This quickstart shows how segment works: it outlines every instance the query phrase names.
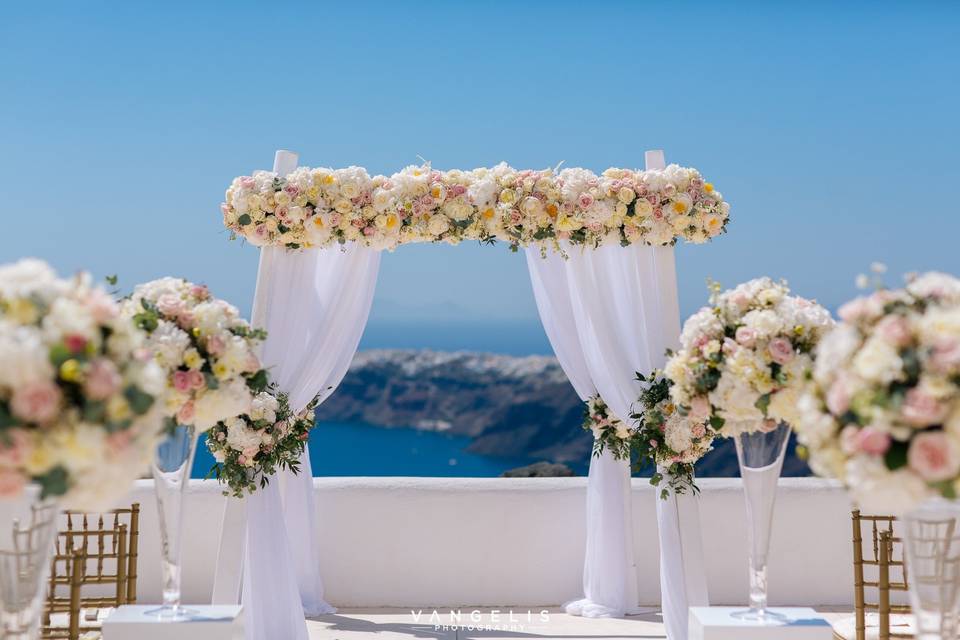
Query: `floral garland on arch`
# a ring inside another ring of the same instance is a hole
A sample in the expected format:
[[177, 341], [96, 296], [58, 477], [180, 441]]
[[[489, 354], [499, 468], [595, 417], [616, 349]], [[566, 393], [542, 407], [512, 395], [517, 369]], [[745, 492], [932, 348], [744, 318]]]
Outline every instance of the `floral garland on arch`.
[[219, 422], [207, 434], [206, 445], [216, 461], [210, 472], [229, 488], [223, 494], [240, 498], [267, 485], [271, 476], [283, 468], [299, 474], [300, 457], [305, 449], [309, 434], [314, 425], [314, 410], [318, 401], [317, 397], [303, 410], [296, 414], [291, 411], [288, 396], [271, 388], [269, 392], [260, 392], [255, 396], [249, 413]]
[[844, 304], [839, 311], [841, 322], [819, 343], [812, 379], [801, 403], [804, 418], [797, 424], [799, 441], [808, 450], [811, 467], [818, 474], [838, 478], [850, 488], [854, 500], [865, 510], [901, 514], [936, 495], [955, 500], [960, 494], [960, 279], [933, 271], [909, 281], [903, 290], [882, 289]]
[[194, 426], [202, 432], [221, 421], [249, 412], [254, 394], [264, 390], [267, 385], [267, 372], [263, 369], [255, 352], [257, 345], [267, 336], [263, 330], [251, 328], [233, 305], [212, 296], [207, 288], [182, 279], [166, 277], [137, 286], [131, 296], [122, 303], [123, 313], [138, 327], [148, 333], [146, 347], [152, 351], [156, 360], [167, 372], [166, 412], [177, 424]]
[[99, 512], [123, 496], [149, 463], [161, 430], [164, 375], [145, 348], [146, 334], [121, 316], [117, 303], [85, 273], [66, 280], [58, 278], [52, 268], [40, 260], [24, 260], [0, 268], [0, 400], [0, 498], [17, 498], [27, 483], [39, 484], [42, 498], [58, 498], [66, 508]]
[[660, 487], [665, 475], [658, 469], [663, 468], [667, 473], [666, 477], [669, 488], [662, 488], [660, 495], [661, 499], [668, 499], [671, 490], [676, 494], [682, 494], [689, 490], [695, 493], [700, 492], [694, 481], [694, 468], [696, 463], [711, 450], [715, 433], [702, 421], [696, 421], [683, 414], [670, 398], [670, 389], [673, 384], [661, 371], [654, 371], [648, 376], [638, 373], [636, 379], [649, 384], [639, 398], [639, 408], [630, 417], [638, 425], [634, 442], [638, 468], [650, 464], [657, 467], [651, 477], [650, 484]]
[[636, 430], [625, 422], [613, 414], [609, 407], [598, 393], [588, 399], [585, 403], [585, 416], [582, 425], [583, 429], [592, 432], [594, 437], [594, 455], [599, 456], [608, 449], [617, 460], [631, 460], [633, 441], [636, 435]]
[[671, 397], [683, 414], [696, 423], [705, 423], [725, 437], [735, 436], [742, 432], [765, 431], [775, 428], [780, 421], [795, 425], [799, 417], [797, 406], [805, 376], [812, 364], [812, 351], [833, 323], [828, 311], [810, 300], [790, 295], [786, 284], [765, 277], [753, 280], [721, 293], [718, 285], [712, 283], [711, 305], [701, 309], [684, 323], [678, 352], [670, 354], [664, 371], [673, 384], [670, 389]]
[[730, 211], [721, 194], [694, 169], [671, 165], [661, 170], [606, 169], [600, 177], [586, 169], [542, 170], [516, 170], [503, 163], [488, 169], [437, 171], [428, 165], [411, 166], [391, 176], [371, 176], [362, 168], [298, 168], [286, 176], [264, 171], [234, 179], [221, 206], [224, 224], [234, 237], [240, 236], [257, 246], [275, 245], [295, 249], [358, 242], [377, 249], [392, 249], [402, 244], [420, 242], [505, 241], [513, 248], [535, 245], [559, 249], [559, 241], [593, 247], [612, 242], [623, 245], [637, 243], [658, 246], [674, 244], [678, 239], [701, 244], [725, 231]]

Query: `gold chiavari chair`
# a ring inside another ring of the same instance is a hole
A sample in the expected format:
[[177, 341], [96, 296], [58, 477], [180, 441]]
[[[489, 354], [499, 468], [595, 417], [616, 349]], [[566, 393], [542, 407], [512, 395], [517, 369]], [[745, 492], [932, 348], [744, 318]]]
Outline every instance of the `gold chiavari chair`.
[[[43, 637], [77, 639], [80, 633], [99, 628], [98, 616], [99, 610], [135, 603], [137, 595], [136, 590], [139, 528], [139, 504], [133, 504], [130, 508], [114, 510], [103, 514], [91, 514], [65, 511], [65, 527], [57, 536], [49, 583], [49, 589], [43, 627]], [[53, 624], [55, 614], [67, 614], [67, 623]], [[89, 588], [94, 594], [80, 592], [84, 588]]]
[[[855, 509], [852, 513], [854, 587], [855, 602], [854, 634], [850, 635], [837, 631], [834, 637], [861, 640], [872, 638], [883, 640], [898, 637], [911, 637], [904, 619], [900, 618], [897, 625], [891, 625], [893, 615], [910, 613], [909, 605], [896, 601], [894, 594], [907, 592], [909, 587], [907, 569], [904, 561], [902, 540], [895, 531], [896, 517], [884, 515], [864, 515]], [[877, 612], [877, 624], [867, 626], [868, 612]], [[875, 589], [877, 594], [876, 602], [867, 601], [867, 589]], [[864, 543], [864, 528], [869, 536], [869, 544], [865, 554]]]

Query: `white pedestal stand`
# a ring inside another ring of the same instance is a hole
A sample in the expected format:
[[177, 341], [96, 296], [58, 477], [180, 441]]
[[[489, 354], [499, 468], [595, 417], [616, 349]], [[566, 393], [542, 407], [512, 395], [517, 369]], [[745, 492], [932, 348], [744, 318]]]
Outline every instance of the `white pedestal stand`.
[[163, 620], [153, 615], [145, 615], [145, 612], [156, 609], [156, 605], [125, 605], [114, 610], [102, 625], [102, 636], [104, 640], [244, 640], [244, 632], [242, 614], [242, 607], [238, 605], [197, 605], [191, 604], [188, 608], [193, 615], [188, 619], [174, 622]]
[[732, 612], [745, 611], [746, 606], [736, 607], [691, 607], [689, 611], [689, 640], [832, 640], [833, 634], [831, 624], [811, 608], [797, 607], [769, 607], [770, 611], [783, 616], [785, 620], [772, 624], [740, 619], [732, 616]]

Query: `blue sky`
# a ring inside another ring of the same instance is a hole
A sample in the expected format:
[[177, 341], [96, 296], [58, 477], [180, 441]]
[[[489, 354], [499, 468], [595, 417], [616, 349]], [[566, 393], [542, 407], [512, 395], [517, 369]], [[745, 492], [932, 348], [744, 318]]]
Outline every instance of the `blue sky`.
[[[120, 273], [122, 286], [167, 274], [203, 281], [247, 312], [252, 298], [258, 251], [226, 238], [217, 207], [232, 177], [271, 166], [274, 148], [295, 149], [306, 166], [363, 164], [372, 172], [390, 173], [424, 156], [440, 168], [469, 168], [505, 160], [517, 168], [642, 166], [644, 149], [664, 148], [668, 160], [699, 168], [733, 204], [730, 233], [708, 246], [679, 246], [677, 253], [682, 310], [689, 314], [703, 302], [708, 275], [728, 285], [762, 274], [787, 278], [795, 290], [833, 307], [855, 293], [853, 277], [875, 259], [888, 263], [892, 274], [934, 268], [959, 273], [960, 4], [944, 3], [551, 2], [287, 3], [18, 3], [5, 6], [0, 38], [0, 262], [36, 254], [65, 271], [86, 268], [97, 274]], [[385, 255], [366, 346], [480, 347], [518, 352], [544, 350], [524, 261], [504, 248], [413, 246]]]

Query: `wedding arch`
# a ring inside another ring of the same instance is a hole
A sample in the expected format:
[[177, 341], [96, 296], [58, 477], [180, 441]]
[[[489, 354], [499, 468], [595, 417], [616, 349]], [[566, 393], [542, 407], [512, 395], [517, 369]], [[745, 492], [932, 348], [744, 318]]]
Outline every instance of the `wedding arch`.
[[[525, 252], [540, 318], [558, 360], [581, 400], [599, 394], [617, 415], [627, 417], [642, 388], [634, 373], [663, 366], [665, 350], [678, 344], [680, 322], [673, 246], [678, 238], [699, 244], [725, 231], [729, 208], [719, 193], [694, 170], [665, 164], [663, 151], [646, 151], [645, 170], [609, 169], [599, 176], [582, 169], [518, 171], [502, 164], [490, 169], [438, 172], [428, 165], [410, 167], [390, 177], [369, 175], [357, 166], [339, 170], [297, 168], [298, 155], [282, 150], [276, 153], [273, 170], [234, 179], [221, 209], [226, 227], [262, 248], [251, 323], [268, 331], [261, 358], [296, 411], [319, 393], [322, 403], [342, 380], [357, 349], [371, 306], [382, 250], [413, 242], [500, 241]], [[334, 612], [324, 599], [316, 534], [319, 526], [309, 456], [304, 452], [299, 476], [288, 473], [244, 500], [230, 499], [225, 513], [213, 595], [214, 604], [244, 602], [248, 638], [308, 640], [304, 616]], [[608, 451], [590, 459], [582, 598], [567, 605], [568, 613], [593, 617], [620, 616], [638, 609], [637, 569], [634, 565], [629, 461], [618, 460]], [[686, 640], [687, 606], [708, 605], [696, 497], [673, 494], [657, 502], [663, 616], [671, 640]]]

